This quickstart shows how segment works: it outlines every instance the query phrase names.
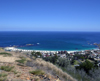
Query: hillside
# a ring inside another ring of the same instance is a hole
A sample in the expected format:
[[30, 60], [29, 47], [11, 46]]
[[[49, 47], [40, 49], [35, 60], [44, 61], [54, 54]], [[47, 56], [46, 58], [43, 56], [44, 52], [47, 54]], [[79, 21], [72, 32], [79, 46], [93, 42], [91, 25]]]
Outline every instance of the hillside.
[[47, 62], [45, 61], [40, 58], [31, 57], [28, 55], [26, 54], [28, 53], [14, 52], [10, 52], [6, 51], [6, 53], [4, 50], [0, 50], [0, 81], [77, 81], [71, 77], [71, 76], [64, 72], [59, 68], [52, 64], [53, 63]]

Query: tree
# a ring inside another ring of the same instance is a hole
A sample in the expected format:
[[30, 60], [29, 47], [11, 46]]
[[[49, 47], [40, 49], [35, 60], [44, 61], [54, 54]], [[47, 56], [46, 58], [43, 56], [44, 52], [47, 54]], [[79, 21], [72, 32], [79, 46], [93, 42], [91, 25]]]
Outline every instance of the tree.
[[94, 67], [98, 68], [98, 64], [97, 66], [98, 62], [98, 61], [95, 60], [94, 63]]
[[51, 62], [54, 64], [56, 63], [58, 58], [57, 54], [55, 54], [52, 58]]
[[60, 58], [62, 57], [58, 58], [57, 63], [57, 64], [62, 67], [66, 67], [70, 64], [69, 63], [68, 59], [64, 58]]
[[85, 58], [83, 56], [79, 57], [82, 59], [82, 62]]
[[71, 63], [73, 65], [75, 61], [74, 58], [72, 58]]
[[31, 54], [37, 58], [39, 55], [41, 58], [42, 54], [39, 52], [34, 52], [34, 50]]
[[30, 54], [34, 55], [36, 53], [34, 51]]
[[93, 68], [94, 68], [94, 64], [87, 60], [85, 62], [78, 64], [80, 65], [75, 68], [77, 69], [81, 69], [79, 70], [83, 69], [88, 75], [89, 71], [90, 70]]
[[51, 56], [43, 58], [44, 60], [49, 61], [54, 64], [56, 64], [58, 57], [56, 53], [54, 56]]

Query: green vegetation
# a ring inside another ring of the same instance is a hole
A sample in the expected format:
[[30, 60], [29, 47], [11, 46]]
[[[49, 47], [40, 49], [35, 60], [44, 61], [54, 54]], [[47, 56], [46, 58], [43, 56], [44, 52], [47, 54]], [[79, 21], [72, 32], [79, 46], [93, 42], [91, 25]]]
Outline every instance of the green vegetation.
[[76, 59], [74, 62], [74, 65], [80, 64], [79, 63]]
[[[50, 62], [54, 64], [58, 67], [62, 69], [63, 71], [68, 73], [69, 74], [74, 78], [75, 78], [79, 81], [99, 81], [100, 79], [100, 68], [97, 66], [98, 62], [94, 60], [94, 59], [89, 57], [89, 54], [91, 54], [91, 52], [87, 52], [89, 53], [85, 55], [75, 54], [72, 58], [72, 56], [69, 55], [71, 54], [65, 54], [67, 55], [66, 58], [62, 58], [57, 56], [57, 54], [53, 54], [55, 55], [53, 56], [42, 57], [42, 59], [44, 59], [46, 61]], [[33, 74], [39, 73], [35, 71], [36, 72], [33, 71]], [[33, 52], [33, 56], [34, 55], [37, 53]], [[75, 65], [76, 65], [79, 64], [79, 66], [74, 66]], [[74, 67], [72, 67], [73, 65]], [[31, 71], [30, 73], [32, 73]]]
[[7, 74], [3, 73], [0, 73], [0, 81], [6, 81], [7, 78]]
[[39, 52], [34, 52], [33, 50], [32, 55], [37, 58], [38, 57], [42, 57], [42, 54]]
[[0, 81], [6, 81], [7, 79], [7, 74], [3, 73], [0, 73]]
[[59, 57], [57, 60], [56, 64], [61, 67], [66, 67], [70, 64], [69, 63], [68, 59]]
[[12, 66], [1, 66], [1, 68], [0, 69], [8, 72], [12, 70], [14, 67], [15, 66], [10, 67]]
[[60, 68], [65, 72], [66, 72], [71, 75], [71, 76], [75, 78], [79, 81], [91, 81], [89, 76], [86, 74], [84, 70], [77, 70], [73, 67], [71, 66], [69, 66], [65, 68], [61, 67], [58, 68]]
[[[85, 71], [80, 69], [81, 70], [76, 70], [76, 68], [71, 66], [71, 62], [74, 62], [73, 63], [73, 65], [79, 64], [80, 63], [76, 60], [72, 59], [72, 61], [71, 61], [68, 59], [70, 56], [69, 56], [66, 58], [63, 58], [59, 57], [55, 58], [55, 56], [50, 57], [52, 56], [43, 58], [45, 61], [49, 61], [54, 64], [58, 66], [60, 68], [65, 72], [66, 72], [71, 75], [71, 76], [75, 78], [79, 81], [91, 81], [89, 77], [86, 73]], [[56, 61], [53, 61], [54, 60]]]
[[75, 60], [81, 59], [83, 62], [86, 58], [87, 59], [88, 56], [84, 55], [75, 54], [73, 58]]
[[93, 67], [94, 69], [94, 64], [87, 60], [86, 61], [80, 64], [80, 66], [77, 66], [76, 69], [81, 69], [79, 70], [84, 69], [85, 72], [88, 73], [89, 73], [89, 72]]
[[42, 58], [46, 61], [48, 61], [54, 64], [56, 64], [58, 57], [56, 54], [53, 56]]
[[22, 75], [18, 74], [17, 77], [20, 77]]
[[16, 62], [18, 62], [22, 64], [24, 64], [26, 62], [26, 58], [22, 57], [21, 58], [20, 56], [21, 60], [16, 60]]
[[31, 74], [37, 75], [41, 75], [45, 74], [45, 72], [41, 70], [37, 70], [33, 71], [30, 71]]
[[15, 73], [13, 74], [15, 74], [19, 73], [15, 70], [11, 71]]
[[6, 77], [8, 75], [4, 73], [0, 73], [0, 79], [2, 77]]
[[12, 54], [4, 52], [1, 52], [0, 55], [7, 56], [12, 56]]
[[75, 61], [73, 57], [72, 60], [69, 62], [73, 65], [74, 65]]

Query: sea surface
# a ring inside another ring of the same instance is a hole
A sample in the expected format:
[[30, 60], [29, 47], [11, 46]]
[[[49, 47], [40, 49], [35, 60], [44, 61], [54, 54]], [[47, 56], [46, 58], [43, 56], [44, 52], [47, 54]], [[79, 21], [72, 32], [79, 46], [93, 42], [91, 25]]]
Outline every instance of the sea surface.
[[47, 32], [43, 31], [45, 32], [35, 31], [31, 32], [27, 31], [22, 32], [22, 31], [11, 32], [9, 31], [10, 32], [4, 31], [6, 32], [1, 31], [3, 32], [0, 32], [0, 47], [15, 46], [16, 46], [21, 49], [36, 50], [45, 50], [52, 51], [65, 50], [69, 51], [74, 50], [79, 50], [94, 49], [98, 47], [92, 44], [95, 43], [100, 43], [100, 32], [54, 32], [56, 31], [51, 32], [49, 31]]

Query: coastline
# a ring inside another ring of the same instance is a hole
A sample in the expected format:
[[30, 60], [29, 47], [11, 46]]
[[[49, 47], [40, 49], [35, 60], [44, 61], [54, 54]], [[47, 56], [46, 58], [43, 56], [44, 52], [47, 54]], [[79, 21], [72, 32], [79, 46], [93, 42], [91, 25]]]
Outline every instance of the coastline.
[[[22, 52], [32, 52], [35, 51], [35, 52], [50, 53], [51, 52], [51, 53], [57, 53], [60, 52], [58, 50], [52, 51], [52, 50], [27, 50], [27, 49], [20, 49], [20, 48], [16, 48], [16, 47], [5, 47], [4, 49], [9, 51], [22, 51]], [[67, 51], [68, 53], [79, 52], [79, 51], [85, 51], [85, 50], [99, 50], [99, 48], [93, 48], [93, 49], [91, 48], [91, 49], [83, 49], [83, 50], [65, 50], [65, 51]], [[61, 49], [60, 51], [62, 51]], [[64, 51], [64, 50], [63, 50]]]
[[[69, 52], [77, 51], [88, 50], [97, 49], [98, 46], [96, 45], [100, 43], [99, 34], [97, 33], [90, 33], [74, 32], [52, 32], [54, 33], [48, 32], [28, 32], [30, 33], [24, 32], [10, 32], [8, 33], [2, 32], [1, 35], [2, 33], [1, 38], [3, 40], [0, 40], [0, 46], [4, 48], [7, 47], [14, 47], [22, 50], [43, 51], [65, 51], [65, 50]], [[95, 36], [95, 40], [94, 38]], [[17, 37], [17, 41], [16, 39]]]

